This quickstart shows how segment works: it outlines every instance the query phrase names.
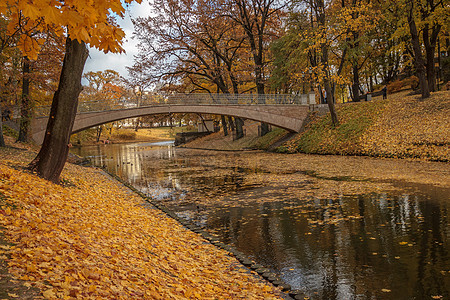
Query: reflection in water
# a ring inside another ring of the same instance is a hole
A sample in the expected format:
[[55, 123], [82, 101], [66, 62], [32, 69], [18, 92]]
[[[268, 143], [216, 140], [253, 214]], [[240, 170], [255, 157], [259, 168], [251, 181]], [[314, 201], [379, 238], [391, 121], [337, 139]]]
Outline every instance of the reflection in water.
[[[348, 196], [341, 195], [332, 199], [300, 198], [287, 192], [289, 183], [275, 185], [273, 181], [248, 181], [251, 175], [270, 176], [257, 168], [250, 170], [234, 165], [223, 166], [215, 153], [185, 155], [179, 156], [171, 144], [156, 145], [150, 143], [97, 146], [75, 149], [77, 154], [87, 157], [96, 165], [106, 167], [175, 211], [181, 216], [187, 218], [219, 236], [222, 241], [231, 244], [254, 260], [279, 274], [284, 281], [301, 290], [312, 299], [434, 299], [448, 299], [450, 283], [448, 208], [448, 189], [419, 185], [410, 186], [404, 183], [394, 183], [403, 191], [395, 193], [384, 193]], [[193, 195], [220, 200], [201, 203], [194, 201]], [[301, 188], [307, 186], [310, 174], [302, 174], [307, 178], [297, 184]], [[258, 153], [246, 154], [254, 158]], [[334, 180], [346, 180], [343, 176]]]

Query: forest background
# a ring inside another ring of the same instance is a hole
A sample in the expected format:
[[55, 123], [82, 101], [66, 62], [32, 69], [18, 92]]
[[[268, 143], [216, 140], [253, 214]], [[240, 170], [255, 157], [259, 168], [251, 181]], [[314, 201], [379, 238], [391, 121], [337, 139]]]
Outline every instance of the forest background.
[[[124, 33], [113, 19], [124, 16], [125, 5], [118, 1], [109, 2], [96, 8], [91, 6], [81, 9], [75, 5], [51, 5], [45, 0], [28, 2], [9, 0], [0, 6], [0, 73], [2, 122], [15, 116], [20, 121], [18, 140], [24, 142], [29, 141], [30, 119], [43, 106], [53, 104], [48, 140], [30, 167], [44, 177], [56, 181], [67, 156], [67, 145], [78, 102], [101, 102], [110, 107], [127, 105], [131, 98], [138, 103], [154, 93], [229, 93], [233, 94], [298, 93], [316, 92], [317, 103], [327, 103], [333, 125], [336, 129], [340, 121], [334, 107], [335, 103], [361, 101], [367, 93], [380, 92], [385, 85], [389, 94], [410, 87], [425, 100], [432, 92], [447, 88], [450, 77], [449, 1], [419, 0], [386, 1], [360, 0], [325, 1], [321, 0], [293, 1], [255, 0], [191, 1], [152, 1], [153, 15], [133, 19], [139, 51], [126, 79], [113, 70], [90, 72], [83, 75], [90, 84], [81, 88], [81, 73], [86, 57], [86, 43], [107, 52], [120, 52]], [[242, 135], [243, 119], [218, 117], [227, 136], [229, 130], [235, 130], [238, 138]], [[160, 116], [137, 120], [137, 127], [141, 123], [153, 123], [161, 118], [173, 122], [198, 118], [195, 114], [175, 116]], [[73, 82], [77, 85], [63, 97], [64, 82]], [[74, 68], [64, 76], [64, 66], [71, 57]], [[262, 135], [268, 131], [267, 124], [261, 124]], [[114, 125], [104, 125], [96, 129], [100, 134], [105, 127]], [[62, 153], [43, 158], [44, 153]], [[61, 119], [67, 119], [67, 123], [57, 123]], [[4, 145], [2, 130], [0, 144]], [[52, 175], [49, 169], [56, 169]]]

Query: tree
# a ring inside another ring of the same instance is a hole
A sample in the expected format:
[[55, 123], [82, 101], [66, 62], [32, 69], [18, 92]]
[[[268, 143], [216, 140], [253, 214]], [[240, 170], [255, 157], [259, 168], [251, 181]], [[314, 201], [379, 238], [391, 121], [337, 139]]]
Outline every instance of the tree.
[[[130, 74], [138, 75], [140, 81], [144, 80], [148, 83], [167, 81], [178, 85], [168, 84], [177, 89], [182, 88], [181, 92], [190, 93], [195, 92], [208, 93], [212, 95], [215, 91], [226, 94], [239, 94], [239, 83], [246, 81], [240, 76], [241, 72], [239, 60], [246, 61], [242, 57], [245, 35], [235, 24], [221, 15], [221, 4], [214, 1], [201, 1], [187, 4], [183, 1], [155, 1], [153, 4], [159, 15], [134, 19], [135, 35], [140, 41], [139, 45], [140, 53], [136, 56], [134, 66], [129, 69]], [[243, 120], [238, 120], [238, 138], [243, 136]], [[234, 100], [232, 95], [230, 101]]]
[[68, 37], [66, 45], [66, 52], [58, 88], [54, 95], [49, 119], [42, 147], [34, 160], [30, 163], [29, 168], [42, 177], [56, 183], [59, 182], [60, 175], [66, 161], [69, 149], [69, 140], [73, 125], [77, 109], [78, 101], [78, 96], [81, 91], [81, 78], [84, 65], [88, 55], [88, 52], [84, 42], [79, 42]]
[[[430, 95], [430, 91], [428, 82], [426, 78], [425, 64], [424, 63], [419, 37], [419, 32], [418, 34], [416, 23], [413, 16], [414, 10], [414, 0], [411, 0], [410, 7], [408, 11], [408, 23], [411, 35], [413, 49], [414, 51], [414, 59], [416, 70], [417, 75], [419, 79], [420, 88], [421, 90], [422, 98], [428, 98]], [[433, 67], [434, 69], [434, 62]]]
[[387, 10], [389, 19], [392, 23], [397, 24], [397, 31], [392, 35], [395, 37], [402, 36], [404, 40], [402, 45], [404, 50], [405, 58], [412, 58], [414, 65], [416, 75], [419, 79], [420, 90], [423, 98], [429, 97], [431, 92], [436, 90], [435, 54], [437, 42], [440, 33], [442, 29], [448, 29], [449, 18], [447, 1], [441, 0], [403, 0], [401, 1], [391, 1], [387, 4], [394, 9]]
[[[280, 11], [285, 6], [281, 4], [276, 0], [230, 0], [230, 13], [226, 15], [240, 25], [245, 32], [252, 56], [254, 67], [253, 71], [257, 94], [260, 95], [265, 95], [265, 69], [268, 63], [268, 46], [270, 41], [275, 39], [276, 35], [274, 30], [275, 26], [270, 27], [270, 24], [279, 23]], [[269, 130], [268, 124], [261, 123], [261, 135], [265, 135]], [[264, 97], [258, 97], [258, 103], [264, 103]]]
[[[115, 107], [122, 106], [122, 101], [126, 92], [123, 86], [123, 81], [118, 72], [114, 70], [108, 69], [107, 70], [94, 72], [93, 71], [85, 73], [83, 77], [87, 79], [89, 83], [89, 86], [85, 87], [80, 95], [80, 99], [85, 101], [82, 105], [88, 105], [92, 103], [102, 109], [112, 109]], [[103, 130], [108, 124], [104, 124], [96, 127], [97, 131], [97, 142], [99, 142]]]
[[[0, 55], [2, 68], [0, 69], [2, 72], [2, 79], [4, 79], [5, 73], [4, 75], [5, 66], [4, 68], [5, 60], [4, 50], [13, 47], [17, 39], [19, 32], [8, 33], [7, 29], [8, 25], [8, 16], [4, 11], [0, 16]], [[6, 145], [4, 140], [3, 131], [3, 122], [2, 104], [5, 100], [4, 98], [7, 93], [6, 92], [8, 86], [7, 82], [2, 81], [2, 87], [0, 103], [0, 147], [5, 147]]]
[[[40, 36], [46, 39], [36, 60], [32, 61], [27, 56], [23, 57], [17, 49], [11, 46], [8, 50], [3, 51], [2, 60], [2, 69], [0, 83], [5, 86], [2, 91], [2, 102], [9, 106], [20, 106], [20, 115], [21, 113], [18, 141], [23, 142], [27, 142], [29, 137], [29, 126], [35, 105], [47, 105], [51, 103], [51, 99], [50, 95], [55, 92], [61, 69], [64, 52], [64, 40], [60, 37], [48, 34], [41, 34]], [[20, 88], [22, 94], [19, 96]]]
[[28, 142], [28, 133], [31, 120], [30, 95], [30, 61], [26, 55], [23, 59], [23, 75], [22, 86], [21, 109], [21, 117], [19, 135], [17, 141], [24, 142]]
[[[81, 76], [88, 53], [86, 46], [87, 43], [106, 52], [123, 52], [121, 45], [124, 34], [123, 30], [115, 23], [114, 16], [123, 17], [125, 10], [120, 0], [94, 2], [81, 0], [68, 2], [64, 1], [45, 0], [29, 2], [10, 0], [6, 0], [6, 5], [0, 6], [0, 13], [9, 17], [8, 32], [10, 36], [18, 31], [31, 30], [41, 32], [54, 31], [59, 37], [67, 33], [65, 55], [58, 88], [53, 97], [52, 106], [42, 147], [35, 159], [30, 163], [29, 168], [42, 177], [55, 182], [59, 182], [59, 178], [68, 154], [68, 143], [76, 113], [78, 96], [81, 90]], [[28, 35], [21, 35], [17, 46], [29, 59], [36, 59], [43, 41], [33, 39]], [[125, 3], [131, 3], [133, 0], [126, 0]]]
[[446, 8], [445, 4], [446, 1], [440, 0], [426, 0], [425, 3], [421, 3], [420, 10], [421, 20], [423, 20], [422, 33], [423, 42], [425, 50], [427, 79], [430, 91], [436, 91], [436, 83], [435, 60], [435, 54], [437, 42], [441, 29], [450, 22], [448, 10], [449, 10], [448, 3]]

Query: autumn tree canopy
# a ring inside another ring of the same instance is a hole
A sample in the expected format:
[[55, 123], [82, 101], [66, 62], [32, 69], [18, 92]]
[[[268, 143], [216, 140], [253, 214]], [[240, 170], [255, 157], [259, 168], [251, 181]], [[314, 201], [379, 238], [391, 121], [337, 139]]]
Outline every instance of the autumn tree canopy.
[[[358, 101], [393, 81], [408, 78], [418, 86], [423, 98], [439, 88], [445, 78], [442, 66], [449, 64], [449, 6], [447, 0], [395, 0], [382, 1], [360, 0], [301, 0], [289, 1], [267, 0], [213, 0], [170, 1], [156, 0], [151, 3], [154, 13], [150, 16], [134, 19], [135, 35], [139, 42], [139, 53], [129, 71], [128, 88], [143, 91], [153, 85], [180, 92], [195, 92], [236, 94], [245, 93], [297, 93], [315, 90], [320, 102], [328, 104], [333, 122], [337, 127], [338, 119], [334, 111], [334, 102]], [[67, 152], [67, 144], [81, 86], [79, 82], [87, 54], [86, 45], [108, 52], [123, 53], [122, 42], [125, 32], [116, 24], [116, 18], [124, 16], [125, 8], [132, 0], [121, 1], [55, 0], [3, 0], [0, 5], [0, 61], [1, 65], [2, 103], [12, 102], [26, 104], [27, 99], [38, 98], [41, 104], [48, 100], [49, 91], [56, 90], [47, 135], [51, 141], [55, 128], [62, 129], [55, 141], [57, 147], [52, 142], [44, 143], [43, 149], [31, 167], [45, 177], [57, 181], [59, 169]], [[120, 92], [116, 83], [106, 84], [102, 87], [93, 82], [91, 88], [101, 89], [113, 98]], [[63, 82], [74, 84], [69, 98], [62, 100], [64, 89]], [[64, 60], [52, 61], [61, 52], [65, 53]], [[50, 158], [53, 147], [57, 148], [57, 156]], [[63, 119], [69, 123], [59, 123], [62, 115], [72, 117]], [[54, 175], [47, 174], [45, 170], [56, 170]], [[57, 166], [45, 162], [58, 162]], [[393, 84], [389, 91], [397, 89]]]
[[41, 176], [55, 182], [59, 182], [59, 177], [66, 160], [68, 152], [68, 144], [76, 112], [79, 94], [81, 90], [81, 76], [88, 53], [86, 44], [107, 52], [123, 52], [122, 43], [124, 32], [115, 21], [116, 17], [123, 17], [125, 12], [124, 6], [134, 1], [130, 0], [98, 1], [77, 0], [65, 1], [43, 0], [28, 1], [14, 0], [5, 0], [0, 6], [0, 14], [7, 24], [1, 51], [14, 42], [17, 49], [29, 59], [35, 60], [44, 42], [38, 33], [52, 32], [57, 36], [62, 36], [66, 37], [65, 55], [58, 87], [54, 95], [48, 124], [43, 144], [39, 153], [30, 165], [30, 168]]

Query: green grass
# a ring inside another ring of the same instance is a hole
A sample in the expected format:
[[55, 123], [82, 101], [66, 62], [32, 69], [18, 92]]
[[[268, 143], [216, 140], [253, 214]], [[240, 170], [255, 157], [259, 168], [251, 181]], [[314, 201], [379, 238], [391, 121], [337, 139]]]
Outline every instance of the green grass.
[[368, 127], [375, 121], [385, 105], [387, 101], [374, 101], [368, 102], [341, 105], [337, 107], [337, 111], [338, 119], [340, 124], [336, 127], [332, 126], [330, 114], [314, 119], [307, 127], [306, 131], [287, 144], [282, 146], [277, 149], [278, 152], [298, 152], [314, 154], [337, 154], [341, 155], [352, 154], [358, 154], [360, 151], [359, 140]]
[[266, 150], [275, 142], [279, 139], [285, 134], [286, 134], [286, 130], [276, 127], [274, 127], [274, 129], [265, 135], [256, 139], [253, 144], [248, 147], [254, 149]]

